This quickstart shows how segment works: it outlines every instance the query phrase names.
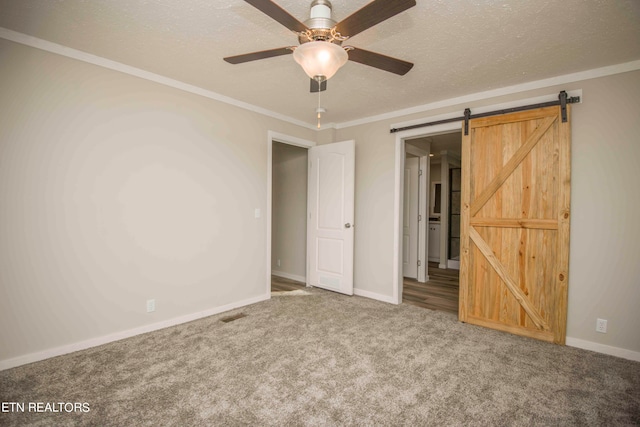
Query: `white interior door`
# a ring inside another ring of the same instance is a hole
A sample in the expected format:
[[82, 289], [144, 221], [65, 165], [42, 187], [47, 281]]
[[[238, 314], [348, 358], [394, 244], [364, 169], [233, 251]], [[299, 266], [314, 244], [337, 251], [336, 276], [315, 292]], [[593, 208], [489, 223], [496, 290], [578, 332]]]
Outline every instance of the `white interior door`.
[[351, 140], [342, 142], [312, 147], [309, 150], [308, 189], [308, 227], [307, 231], [308, 273], [309, 285], [349, 295], [353, 295], [354, 218], [354, 190], [355, 142]]
[[403, 276], [416, 279], [418, 276], [418, 225], [419, 205], [418, 201], [419, 197], [419, 157], [407, 156], [405, 163], [404, 186], [403, 215]]

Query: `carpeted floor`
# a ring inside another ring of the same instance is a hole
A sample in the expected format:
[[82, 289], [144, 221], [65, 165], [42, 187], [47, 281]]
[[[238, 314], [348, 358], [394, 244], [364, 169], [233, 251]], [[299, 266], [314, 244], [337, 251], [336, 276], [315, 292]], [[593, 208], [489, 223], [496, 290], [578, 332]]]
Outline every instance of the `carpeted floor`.
[[[459, 323], [454, 315], [406, 305], [395, 306], [359, 297], [348, 297], [312, 288], [309, 295], [274, 296], [271, 300], [190, 323], [33, 364], [0, 372], [0, 401], [5, 402], [87, 402], [89, 412], [43, 412], [20, 412], [0, 413], [0, 425], [202, 426], [271, 425], [390, 425], [491, 425], [596, 426], [640, 425], [640, 363], [568, 347], [562, 347]], [[225, 324], [219, 319], [242, 312], [247, 316]]]

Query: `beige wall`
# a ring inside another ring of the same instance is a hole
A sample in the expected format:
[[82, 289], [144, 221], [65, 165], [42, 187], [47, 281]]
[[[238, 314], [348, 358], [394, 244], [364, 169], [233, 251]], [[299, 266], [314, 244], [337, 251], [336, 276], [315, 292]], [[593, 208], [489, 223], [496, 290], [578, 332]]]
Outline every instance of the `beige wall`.
[[[308, 153], [306, 148], [280, 143], [273, 143], [272, 196], [272, 271], [295, 276], [302, 278], [306, 277], [306, 241], [307, 183], [307, 171]], [[280, 266], [276, 263], [280, 259]]]
[[[267, 130], [325, 143], [350, 139], [356, 140], [356, 197], [355, 288], [383, 296], [392, 296], [393, 266], [394, 135], [389, 133], [389, 124], [487, 105], [574, 89], [583, 89], [583, 103], [575, 106], [573, 118], [572, 185], [573, 211], [571, 237], [568, 337], [639, 352], [640, 298], [640, 234], [638, 184], [640, 180], [640, 72], [632, 72], [455, 106], [420, 114], [317, 133], [251, 112], [120, 73], [0, 40], [0, 269], [0, 361], [168, 320], [185, 315], [265, 296]], [[609, 334], [595, 333], [595, 317], [609, 319]], [[156, 298], [157, 312], [145, 313], [145, 300]], [[263, 217], [254, 219], [255, 208], [263, 209]]]
[[[395, 135], [389, 133], [390, 125], [396, 123], [453, 112], [461, 114], [465, 107], [477, 108], [484, 105], [496, 105], [510, 101], [557, 93], [561, 90], [583, 89], [583, 103], [574, 106], [572, 129], [572, 220], [567, 334], [577, 346], [580, 340], [640, 353], [640, 310], [636, 307], [640, 299], [640, 220], [640, 194], [637, 188], [640, 176], [640, 71], [626, 73], [450, 107], [423, 114], [418, 114], [340, 129], [336, 132], [335, 140], [356, 139], [356, 203], [355, 288], [391, 298], [393, 291], [393, 268], [392, 263]], [[605, 334], [595, 333], [595, 322], [598, 317], [609, 320], [609, 332]]]
[[[301, 138], [315, 139], [315, 132], [231, 106], [134, 77], [0, 39], [0, 361], [100, 337], [239, 302], [266, 297], [267, 132], [271, 130]], [[146, 314], [146, 299], [156, 298], [156, 312]], [[262, 218], [253, 218], [256, 207], [262, 210]]]
[[369, 124], [340, 129], [336, 133], [336, 141], [355, 140], [355, 222], [354, 269], [354, 289], [381, 295], [391, 300], [392, 292], [394, 218], [393, 211], [394, 189], [394, 137], [389, 134], [389, 126], [387, 122], [376, 122]]
[[[572, 139], [572, 196], [571, 251], [570, 258], [568, 336], [640, 352], [640, 311], [637, 306], [640, 301], [640, 212], [640, 119], [640, 71], [589, 81], [582, 84], [585, 103], [575, 107], [573, 114]], [[608, 334], [595, 333], [596, 317], [608, 319]]]

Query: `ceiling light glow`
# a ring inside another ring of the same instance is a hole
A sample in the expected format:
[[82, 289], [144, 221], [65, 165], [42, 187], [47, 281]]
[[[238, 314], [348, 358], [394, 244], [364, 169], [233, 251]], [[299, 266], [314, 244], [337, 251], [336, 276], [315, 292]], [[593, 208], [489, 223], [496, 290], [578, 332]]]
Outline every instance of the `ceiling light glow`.
[[348, 54], [343, 48], [336, 44], [325, 41], [311, 41], [298, 46], [293, 53], [294, 60], [300, 65], [309, 77], [320, 82], [330, 79], [348, 60]]

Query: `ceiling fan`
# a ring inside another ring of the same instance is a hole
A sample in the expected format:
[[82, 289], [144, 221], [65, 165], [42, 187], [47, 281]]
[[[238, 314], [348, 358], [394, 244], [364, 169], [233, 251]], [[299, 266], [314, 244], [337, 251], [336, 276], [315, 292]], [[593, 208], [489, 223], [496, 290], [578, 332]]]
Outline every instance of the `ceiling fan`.
[[404, 75], [413, 67], [412, 63], [351, 46], [341, 46], [344, 41], [357, 34], [416, 5], [416, 0], [375, 0], [338, 23], [331, 18], [332, 5], [329, 0], [313, 0], [311, 4], [310, 18], [303, 23], [298, 20], [272, 1], [268, 0], [244, 0], [298, 35], [299, 46], [290, 46], [222, 58], [228, 63], [237, 64], [289, 54], [293, 54], [295, 60], [300, 64], [311, 79], [311, 92], [317, 92], [326, 89], [326, 81], [348, 60], [363, 64], [399, 75]]

